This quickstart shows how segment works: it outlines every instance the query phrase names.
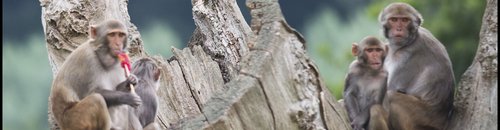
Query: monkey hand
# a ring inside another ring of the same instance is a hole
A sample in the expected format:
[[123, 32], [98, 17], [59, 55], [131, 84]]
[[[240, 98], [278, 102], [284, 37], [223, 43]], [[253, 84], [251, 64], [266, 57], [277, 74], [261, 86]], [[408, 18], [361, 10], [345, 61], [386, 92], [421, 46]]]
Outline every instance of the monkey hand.
[[406, 94], [406, 91], [399, 89], [396, 91], [399, 93]]
[[127, 104], [135, 108], [136, 108], [143, 103], [142, 102], [142, 101], [140, 97], [135, 93], [128, 93], [126, 101], [128, 101]]
[[351, 123], [351, 128], [352, 126], [353, 130], [364, 130], [363, 126], [364, 122], [358, 115], [357, 117], [359, 118], [354, 118], [354, 119]]
[[364, 130], [364, 128], [362, 126], [358, 125], [353, 125], [351, 122], [351, 128], [352, 126], [353, 130]]
[[128, 79], [126, 79], [128, 84], [136, 85], [138, 81], [137, 75], [136, 77], [134, 74], [130, 74], [127, 78]]
[[133, 84], [131, 85], [136, 85], [138, 81], [138, 79], [135, 75], [131, 74], [127, 77], [127, 79], [126, 80], [119, 84], [116, 88], [116, 90], [124, 92], [131, 92], [131, 90], [130, 85]]

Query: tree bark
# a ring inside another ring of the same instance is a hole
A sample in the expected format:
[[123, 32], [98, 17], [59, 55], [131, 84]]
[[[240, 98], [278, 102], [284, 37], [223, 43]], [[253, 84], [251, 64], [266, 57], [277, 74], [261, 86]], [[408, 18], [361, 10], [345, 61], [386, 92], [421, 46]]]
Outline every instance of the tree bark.
[[[205, 101], [201, 100], [200, 113], [175, 122], [168, 128], [177, 129], [340, 129], [344, 130], [350, 128], [345, 111], [336, 101], [320, 79], [318, 70], [305, 53], [305, 42], [300, 34], [288, 25], [282, 15], [279, 5], [276, 0], [247, 0], [247, 6], [251, 11], [252, 18], [251, 31], [245, 22], [234, 0], [215, 0], [211, 1], [193, 0], [193, 14], [197, 28], [189, 46], [201, 45], [205, 51], [217, 61], [223, 73], [225, 83], [222, 88]], [[223, 72], [229, 72], [229, 81]], [[228, 68], [237, 71], [223, 71]]]
[[497, 0], [487, 0], [487, 3], [484, 15], [481, 29], [479, 46], [472, 64], [463, 75], [458, 85], [454, 103], [454, 112], [449, 130], [465, 129], [463, 130], [488, 130], [497, 129], [498, 113], [498, 82], [497, 78], [498, 70], [497, 68], [498, 64], [498, 47], [498, 19], [497, 15], [498, 13]]
[[[247, 0], [246, 5], [250, 9], [252, 20], [250, 26], [245, 22], [235, 0], [192, 0], [194, 22], [196, 26], [188, 47], [181, 50], [172, 47], [173, 56], [167, 60], [160, 57], [152, 57], [163, 69], [158, 93], [159, 99], [159, 111], [156, 121], [165, 129], [303, 129], [318, 129], [341, 130], [351, 129], [345, 109], [338, 103], [325, 86], [314, 63], [309, 58], [305, 49], [306, 42], [301, 35], [286, 23], [277, 0]], [[87, 31], [89, 26], [111, 18], [122, 20], [129, 28], [130, 38], [129, 53], [133, 61], [141, 57], [150, 57], [143, 49], [142, 41], [136, 27], [131, 23], [127, 10], [127, 1], [93, 0], [68, 1], [64, 0], [40, 0], [42, 8], [42, 18], [50, 64], [55, 75], [66, 57], [79, 45], [87, 40]], [[497, 115], [497, 105], [492, 102], [497, 100], [496, 60], [497, 28], [496, 0], [489, 0], [481, 35], [481, 41], [476, 58], [460, 83], [455, 103], [456, 111], [450, 128], [479, 128], [483, 129], [496, 127]], [[52, 129], [58, 129], [51, 113], [49, 111], [49, 121]]]

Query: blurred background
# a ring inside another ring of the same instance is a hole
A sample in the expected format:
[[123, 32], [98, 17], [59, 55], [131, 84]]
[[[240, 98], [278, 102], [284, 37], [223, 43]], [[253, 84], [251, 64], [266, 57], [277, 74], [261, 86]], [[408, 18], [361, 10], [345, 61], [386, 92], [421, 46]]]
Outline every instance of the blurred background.
[[[43, 130], [48, 129], [47, 106], [51, 83], [53, 78], [48, 58], [41, 21], [41, 9], [39, 2], [35, 0], [20, 1], [16, 0], [3, 0], [2, 37], [2, 130]], [[372, 35], [383, 39], [377, 20], [378, 12], [392, 1], [372, 0], [317, 0], [313, 2], [304, 0], [279, 0], [280, 5], [287, 22], [293, 27], [303, 34], [307, 42], [307, 51], [319, 68], [321, 76], [337, 99], [341, 99], [345, 76], [349, 64], [354, 58], [350, 52], [352, 42], [358, 42], [367, 35]], [[412, 1], [404, 1], [411, 4], [423, 15], [424, 21], [423, 27], [429, 29], [445, 46], [451, 58], [457, 83], [463, 73], [472, 62], [479, 40], [479, 32], [485, 5], [485, 0], [426, 0]], [[170, 47], [184, 48], [195, 28], [191, 11], [191, 0], [130, 0], [128, 7], [132, 22], [137, 26], [142, 36], [146, 50], [149, 54], [158, 55], [168, 58], [172, 55], [170, 51]], [[250, 23], [249, 13], [243, 0], [237, 0], [240, 8], [248, 23]]]

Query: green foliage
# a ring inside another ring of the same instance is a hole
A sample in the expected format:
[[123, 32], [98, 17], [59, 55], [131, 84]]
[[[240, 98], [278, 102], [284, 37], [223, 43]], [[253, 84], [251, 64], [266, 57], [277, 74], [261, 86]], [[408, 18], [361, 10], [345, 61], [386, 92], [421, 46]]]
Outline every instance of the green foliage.
[[3, 129], [15, 129], [19, 130], [38, 129], [48, 129], [47, 113], [48, 111], [48, 96], [50, 92], [50, 88], [52, 77], [50, 65], [49, 65], [47, 52], [44, 40], [41, 35], [33, 35], [27, 41], [28, 43], [21, 46], [14, 44], [10, 41], [6, 40], [2, 46], [2, 70], [3, 68], [2, 77], [3, 82], [2, 101], [3, 107], [2, 112], [3, 114], [2, 119]]
[[304, 34], [307, 41], [308, 52], [318, 66], [321, 76], [330, 90], [337, 99], [341, 99], [342, 97], [344, 82], [349, 65], [354, 59], [351, 53], [351, 47], [353, 42], [358, 42], [363, 38], [370, 35], [380, 38], [382, 37], [379, 32], [379, 25], [375, 18], [368, 17], [365, 11], [358, 12], [349, 22], [343, 23], [336, 14], [335, 12], [328, 8], [323, 8], [308, 21], [306, 21]]
[[150, 55], [160, 55], [165, 58], [170, 58], [172, 54], [171, 50], [171, 46], [172, 47], [180, 48], [181, 46], [179, 37], [171, 27], [162, 23], [153, 21], [145, 30], [141, 32], [141, 35], [143, 40], [145, 51]]

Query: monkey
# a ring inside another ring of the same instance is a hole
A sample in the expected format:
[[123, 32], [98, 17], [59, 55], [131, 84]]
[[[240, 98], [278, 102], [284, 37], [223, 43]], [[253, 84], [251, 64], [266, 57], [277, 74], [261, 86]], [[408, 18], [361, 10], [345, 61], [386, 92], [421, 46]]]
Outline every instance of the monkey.
[[[159, 130], [160, 128], [156, 122], [154, 122], [157, 114], [158, 104], [158, 98], [156, 92], [159, 87], [159, 81], [161, 72], [158, 66], [152, 59], [148, 58], [142, 58], [133, 63], [132, 67], [132, 71], [131, 73], [137, 76], [138, 80], [137, 84], [135, 88], [135, 92], [141, 97], [142, 103], [137, 109], [135, 113], [137, 117], [138, 117], [142, 127], [146, 130]], [[119, 89], [123, 91], [123, 87]]]
[[420, 13], [410, 5], [406, 3], [396, 2], [388, 5], [379, 14], [379, 22], [382, 27], [382, 31], [389, 44], [389, 50], [386, 58], [384, 67], [388, 73], [386, 98], [384, 98], [383, 105], [388, 114], [388, 124], [391, 129], [398, 130], [441, 130], [445, 129], [451, 116], [452, 112], [455, 80], [450, 59], [446, 50], [443, 44], [433, 36], [431, 32], [422, 27], [423, 19]]
[[124, 70], [120, 65], [117, 55], [125, 50], [127, 46], [127, 29], [125, 25], [117, 20], [109, 20], [97, 25], [91, 25], [89, 31], [89, 40], [77, 47], [66, 59], [57, 73], [53, 81], [49, 98], [52, 102], [50, 111], [53, 113], [57, 123], [62, 130], [96, 129], [103, 130], [126, 128], [128, 126], [116, 126], [122, 122], [126, 122], [121, 124], [140, 124], [138, 121], [134, 123], [130, 120], [120, 119], [118, 115], [122, 115], [129, 116], [125, 119], [132, 118], [129, 113], [127, 107], [138, 107], [142, 102], [140, 98], [137, 94], [127, 92], [117, 91], [115, 88], [129, 86], [129, 84], [136, 84], [137, 80], [134, 75], [125, 78]]
[[[387, 73], [383, 68], [383, 63], [387, 50], [387, 46], [374, 36], [367, 36], [361, 40], [359, 46], [357, 43], [353, 43], [352, 48], [352, 54], [357, 58], [350, 64], [348, 73], [346, 77], [344, 89], [344, 99], [345, 104], [351, 124], [354, 130], [362, 130], [367, 128], [371, 118], [379, 119], [387, 115], [378, 113], [382, 107], [381, 106], [385, 94], [386, 88]], [[378, 130], [385, 129], [383, 128], [385, 127], [377, 129]], [[380, 107], [371, 107], [377, 105]]]

